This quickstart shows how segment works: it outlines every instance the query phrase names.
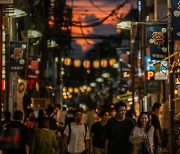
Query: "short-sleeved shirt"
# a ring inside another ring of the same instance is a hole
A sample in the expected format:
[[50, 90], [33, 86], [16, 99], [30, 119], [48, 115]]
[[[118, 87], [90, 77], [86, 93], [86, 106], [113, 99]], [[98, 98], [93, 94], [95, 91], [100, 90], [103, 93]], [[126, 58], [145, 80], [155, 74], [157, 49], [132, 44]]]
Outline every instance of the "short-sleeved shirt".
[[91, 133], [95, 134], [93, 136], [93, 138], [92, 143], [94, 147], [103, 149], [104, 148], [105, 140], [105, 132], [106, 124], [105, 126], [101, 125], [101, 123], [99, 122], [97, 122], [93, 124], [91, 128]]
[[26, 144], [30, 142], [30, 133], [28, 127], [23, 124], [19, 121], [15, 121], [8, 123], [6, 126], [6, 128], [16, 128], [20, 129], [21, 139], [21, 144], [20, 142], [21, 146], [21, 149], [14, 149], [6, 150], [6, 153], [9, 154], [26, 154], [26, 150], [25, 145]]
[[129, 140], [129, 137], [133, 128], [134, 128], [134, 124], [132, 120], [130, 118], [126, 118], [122, 121], [118, 121], [114, 118], [112, 118], [107, 122], [106, 129], [106, 136], [105, 136], [108, 141], [109, 139], [108, 150], [108, 154], [131, 154], [131, 150], [132, 148], [131, 144]]
[[[151, 122], [154, 127], [154, 128], [159, 130], [161, 136], [161, 129], [160, 122], [156, 114], [152, 114], [151, 117]], [[156, 135], [154, 135], [154, 143], [156, 149], [158, 145], [158, 139]]]
[[[84, 124], [78, 125], [74, 122], [72, 122], [71, 124], [70, 122], [71, 128], [71, 132], [70, 139], [68, 147], [68, 152], [71, 153], [80, 153], [84, 151], [85, 149], [85, 141], [83, 140], [87, 139], [90, 139], [89, 134], [88, 127], [86, 132]], [[69, 136], [69, 125], [67, 125], [65, 129], [64, 134], [67, 136]]]

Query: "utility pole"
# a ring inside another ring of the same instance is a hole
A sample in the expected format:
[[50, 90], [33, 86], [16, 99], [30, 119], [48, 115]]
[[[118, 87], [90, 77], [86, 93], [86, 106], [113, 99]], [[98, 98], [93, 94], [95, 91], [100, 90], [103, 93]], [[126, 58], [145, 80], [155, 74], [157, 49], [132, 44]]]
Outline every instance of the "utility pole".
[[134, 34], [134, 25], [132, 24], [130, 31], [130, 47], [131, 61], [131, 86], [132, 90], [131, 88], [132, 92], [132, 110], [134, 111], [135, 106], [134, 102], [135, 103], [134, 97], [135, 95], [135, 87], [134, 83], [135, 71], [134, 60], [135, 56], [133, 55], [135, 55], [134, 50], [134, 45], [135, 41]]
[[2, 8], [0, 4], [0, 121], [1, 123], [2, 115], [2, 105], [3, 101], [2, 92], [2, 22], [3, 21], [2, 17], [3, 19], [2, 14]]
[[[174, 98], [174, 70], [171, 70], [173, 71], [169, 73], [169, 82], [168, 80], [169, 84], [169, 115], [170, 131], [169, 141], [170, 145], [169, 150], [170, 154], [174, 154], [175, 152], [174, 143], [175, 145], [174, 138], [174, 115], [175, 105], [173, 100]], [[172, 9], [171, 0], [168, 0], [168, 5], [167, 3], [168, 7], [168, 54], [169, 56], [174, 53], [173, 46], [172, 31], [173, 33], [172, 22]], [[169, 59], [169, 64], [172, 65], [173, 63], [174, 58], [172, 57], [170, 58]]]

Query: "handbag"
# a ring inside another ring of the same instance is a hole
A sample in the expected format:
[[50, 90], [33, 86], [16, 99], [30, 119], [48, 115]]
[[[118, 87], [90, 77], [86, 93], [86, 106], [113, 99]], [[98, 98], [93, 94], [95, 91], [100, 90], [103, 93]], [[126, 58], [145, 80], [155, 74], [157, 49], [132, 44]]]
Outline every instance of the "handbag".
[[152, 149], [150, 148], [150, 144], [148, 138], [147, 140], [142, 142], [142, 154], [153, 154], [154, 153]]
[[16, 128], [4, 128], [6, 129], [1, 129], [0, 132], [0, 148], [1, 150], [12, 149], [20, 149], [21, 138], [20, 133], [20, 129]]

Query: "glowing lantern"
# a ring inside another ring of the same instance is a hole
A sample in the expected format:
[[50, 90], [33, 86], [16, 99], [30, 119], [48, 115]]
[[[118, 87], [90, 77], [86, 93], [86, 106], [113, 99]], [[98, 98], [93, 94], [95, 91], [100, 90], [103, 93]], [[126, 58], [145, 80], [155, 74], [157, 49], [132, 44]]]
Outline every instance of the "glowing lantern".
[[84, 68], [89, 68], [90, 66], [90, 61], [88, 60], [84, 60], [83, 64]]
[[72, 94], [68, 95], [69, 100], [71, 97], [72, 99]]
[[95, 68], [99, 68], [100, 67], [100, 63], [99, 60], [94, 60], [93, 63], [93, 67]]
[[79, 93], [79, 89], [78, 88], [74, 88], [74, 93]]
[[109, 65], [112, 66], [116, 63], [116, 59], [112, 58], [110, 59], [109, 60]]
[[89, 86], [87, 86], [86, 91], [89, 92], [93, 89]]
[[74, 62], [74, 66], [76, 67], [80, 67], [81, 65], [81, 61], [77, 59], [75, 59]]
[[62, 97], [65, 99], [67, 99], [68, 98], [66, 94], [65, 96]]
[[72, 61], [71, 58], [66, 58], [64, 59], [64, 63], [66, 66], [70, 66]]
[[71, 87], [69, 87], [68, 90], [68, 92], [72, 93], [73, 92], [73, 88]]
[[80, 89], [81, 93], [84, 93], [85, 91], [85, 90], [82, 86]]
[[101, 67], [103, 67], [104, 68], [108, 66], [108, 61], [104, 59], [102, 59], [101, 62]]
[[67, 90], [67, 88], [65, 87], [63, 87], [63, 92], [66, 92]]

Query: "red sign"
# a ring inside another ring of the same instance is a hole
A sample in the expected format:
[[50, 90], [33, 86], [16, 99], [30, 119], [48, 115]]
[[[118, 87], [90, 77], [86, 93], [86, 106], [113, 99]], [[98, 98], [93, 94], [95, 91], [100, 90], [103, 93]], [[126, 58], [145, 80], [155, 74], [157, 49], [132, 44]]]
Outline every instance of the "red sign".
[[5, 89], [5, 80], [2, 80], [2, 91], [6, 90]]

